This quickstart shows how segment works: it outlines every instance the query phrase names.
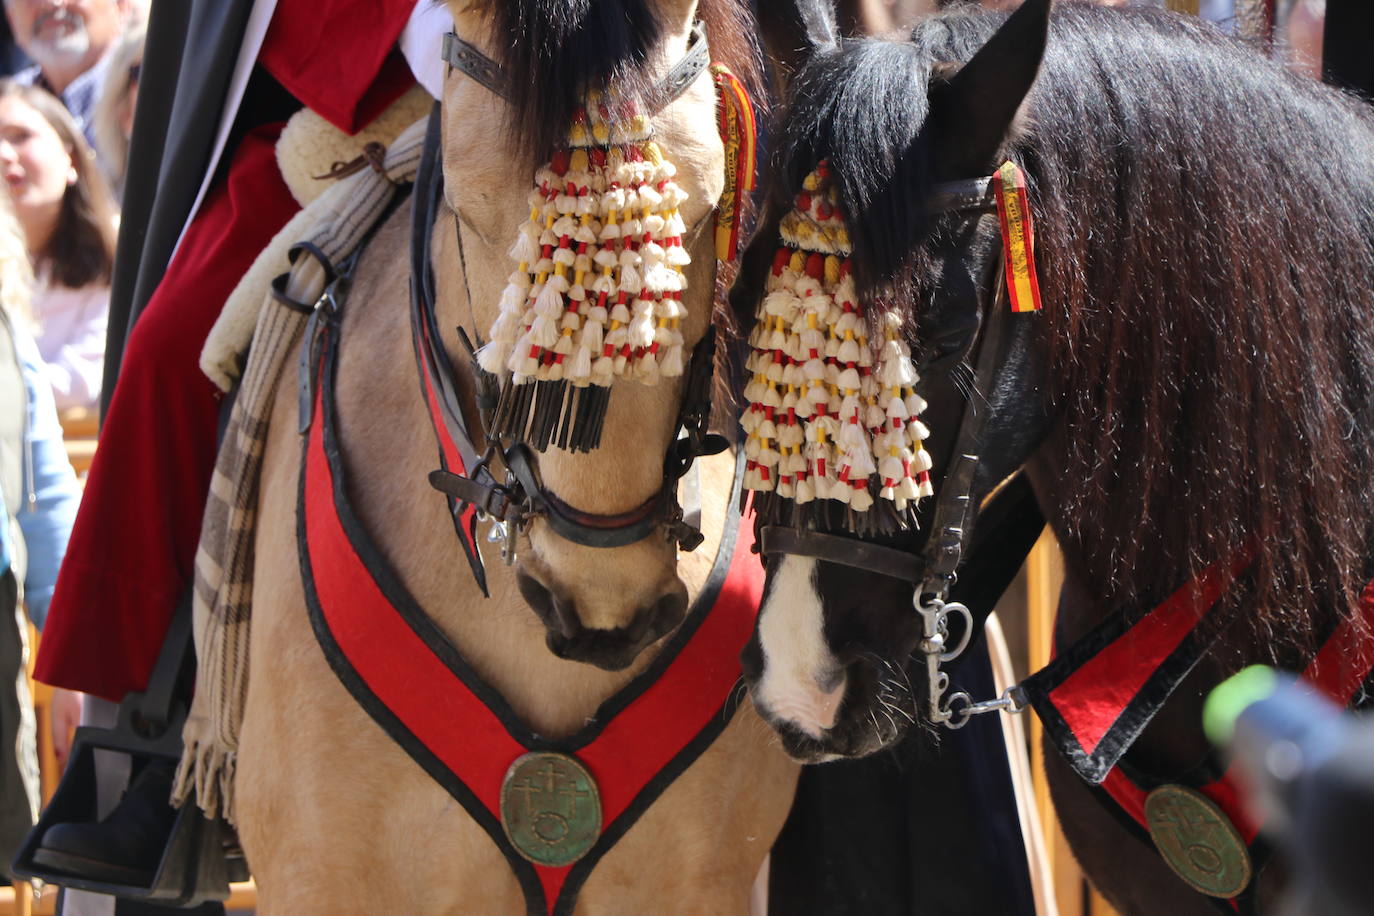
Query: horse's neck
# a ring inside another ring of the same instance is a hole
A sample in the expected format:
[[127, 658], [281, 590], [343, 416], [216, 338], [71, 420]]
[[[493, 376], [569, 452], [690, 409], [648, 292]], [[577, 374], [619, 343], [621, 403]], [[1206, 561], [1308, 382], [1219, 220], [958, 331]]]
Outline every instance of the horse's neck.
[[[1188, 522], [1186, 503], [1164, 518], [1163, 531], [1137, 531], [1138, 518], [1131, 501], [1086, 507], [1086, 517], [1067, 527], [1061, 517], [1063, 494], [1075, 484], [1062, 475], [1065, 460], [1054, 436], [1024, 465], [1039, 502], [1061, 547], [1065, 575], [1056, 612], [1055, 637], [1059, 650], [1064, 650], [1111, 616], [1129, 610], [1149, 612], [1185, 583], [1188, 575], [1181, 565], [1169, 560], [1163, 545], [1182, 541], [1177, 531]], [[1212, 748], [1201, 732], [1202, 703], [1213, 686], [1248, 662], [1272, 662], [1276, 653], [1290, 669], [1302, 669], [1307, 659], [1304, 648], [1282, 645], [1282, 632], [1257, 633], [1242, 614], [1230, 623], [1211, 652], [1205, 655], [1166, 703], [1132, 747], [1127, 760], [1139, 769], [1161, 776], [1178, 775], [1204, 761]], [[1136, 536], [1161, 545], [1152, 562], [1127, 571], [1123, 581], [1106, 582], [1112, 562], [1109, 534], [1120, 530], [1136, 531]], [[1247, 588], [1243, 581], [1232, 587]]]

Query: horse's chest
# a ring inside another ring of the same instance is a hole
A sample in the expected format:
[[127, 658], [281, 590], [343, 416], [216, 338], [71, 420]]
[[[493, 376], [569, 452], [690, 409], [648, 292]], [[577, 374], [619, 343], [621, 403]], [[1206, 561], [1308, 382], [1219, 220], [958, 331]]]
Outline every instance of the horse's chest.
[[511, 867], [531, 913], [570, 913], [594, 867], [688, 767], [712, 745], [730, 723], [737, 709], [738, 655], [754, 626], [763, 574], [750, 555], [750, 532], [733, 519], [704, 594], [646, 671], [606, 700], [586, 726], [566, 739], [550, 740], [528, 729], [502, 695], [488, 685], [416, 601], [371, 540], [349, 500], [348, 470], [339, 455], [330, 370], [325, 368], [315, 421], [308, 433], [299, 486], [297, 543], [307, 606], [314, 633], [334, 673], [370, 717], [480, 826]]

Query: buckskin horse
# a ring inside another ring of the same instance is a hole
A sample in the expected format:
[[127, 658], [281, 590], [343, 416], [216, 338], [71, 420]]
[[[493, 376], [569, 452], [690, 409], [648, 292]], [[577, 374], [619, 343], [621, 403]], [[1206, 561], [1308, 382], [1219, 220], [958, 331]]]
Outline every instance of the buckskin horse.
[[[507, 417], [507, 436], [521, 448], [523, 483], [502, 484], [502, 451], [482, 492], [462, 489], [450, 460], [439, 483], [470, 498], [456, 505], [466, 526], [472, 501], [497, 516], [521, 502], [506, 547], [519, 555], [512, 567], [486, 545], [485, 598], [456, 537], [453, 507], [430, 483], [448, 418], [435, 419], [442, 374], [460, 402], [470, 432], [479, 426], [481, 377], [453, 329], [484, 338], [496, 320], [512, 263], [506, 251], [530, 216], [531, 174], [552, 156], [556, 175], [590, 166], [564, 151], [571, 130], [583, 139], [581, 156], [620, 157], [621, 137], [648, 126], [663, 161], [676, 165], [683, 247], [691, 263], [647, 242], [673, 232], [671, 205], [652, 227], [648, 214], [669, 193], [655, 181], [665, 173], [649, 153], [624, 153], [630, 168], [660, 168], [624, 207], [621, 289], [630, 290], [627, 256], [649, 271], [681, 265], [681, 312], [656, 324], [679, 331], [690, 355], [711, 324], [714, 272], [712, 209], [725, 184], [718, 111], [697, 20], [713, 58], [758, 87], [752, 24], [746, 8], [729, 0], [626, 0], [570, 5], [554, 0], [452, 5], [456, 31], [439, 115], [441, 197], [421, 186], [411, 198], [436, 208], [415, 239], [433, 269], [433, 313], [414, 325], [406, 297], [412, 274], [411, 206], [402, 206], [381, 227], [356, 266], [341, 318], [325, 331], [315, 409], [305, 436], [297, 435], [296, 372], [283, 372], [263, 464], [250, 677], [236, 772], [237, 828], [258, 883], [262, 912], [747, 912], [750, 886], [786, 814], [798, 770], [747, 705], [739, 706], [737, 654], [757, 608], [746, 531], [729, 511], [736, 461], [730, 455], [700, 458], [703, 544], [679, 564], [676, 478], [664, 476], [680, 425], [680, 403], [690, 395], [703, 433], [701, 389], [664, 370], [657, 385], [620, 380], [596, 429], [570, 441], [550, 426], [545, 441], [530, 430], [540, 421]], [[600, 210], [563, 211], [598, 233], [617, 221]], [[545, 174], [534, 205], [562, 201], [561, 182]], [[577, 414], [576, 399], [560, 402], [553, 419]], [[377, 611], [361, 621], [344, 615], [355, 607]]]
[[[1047, 767], [1057, 812], [1081, 865], [1114, 906], [1127, 913], [1253, 912], [1283, 884], [1200, 729], [1201, 698], [1227, 674], [1260, 659], [1300, 671], [1345, 702], [1357, 702], [1374, 658], [1369, 652], [1374, 401], [1374, 174], [1374, 115], [1358, 100], [1296, 75], [1198, 21], [1159, 12], [1030, 0], [1009, 17], [968, 9], [925, 20], [905, 40], [844, 42], [819, 50], [794, 79], [780, 139], [781, 180], [734, 289], [737, 312], [754, 322], [749, 460], [768, 579], [757, 631], [743, 658], [755, 705], [798, 759], [873, 754], [921, 720], [958, 725], [977, 712], [1033, 706], [1047, 725]], [[1007, 499], [1029, 492], [1064, 549], [1066, 573], [1056, 628], [1057, 660], [1004, 697], [975, 703], [940, 670], [973, 628], [974, 615], [945, 603], [956, 573], [967, 587], [1009, 558], [981, 551], [970, 570], [957, 563], [986, 534], [977, 507], [1018, 468]], [[807, 315], [876, 342], [867, 357], [839, 350], [844, 334], [807, 344]], [[869, 404], [849, 402], [866, 380], [832, 381], [846, 365], [882, 378]], [[817, 419], [848, 421], [863, 429], [831, 449]], [[919, 383], [893, 366], [909, 345]], [[1016, 203], [1033, 211], [1033, 237]], [[925, 482], [935, 495], [913, 507]]]

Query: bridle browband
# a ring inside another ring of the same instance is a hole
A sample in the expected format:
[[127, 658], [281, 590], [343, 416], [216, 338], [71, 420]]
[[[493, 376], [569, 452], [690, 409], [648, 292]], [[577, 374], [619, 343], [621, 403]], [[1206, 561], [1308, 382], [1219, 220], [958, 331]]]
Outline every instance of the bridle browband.
[[[639, 506], [622, 513], [601, 515], [574, 508], [544, 487], [533, 450], [522, 441], [502, 446], [488, 437], [496, 402], [497, 379], [480, 368], [475, 355], [482, 341], [473, 342], [459, 329], [477, 394], [480, 436], [469, 436], [448, 359], [437, 344], [437, 333], [420, 340], [435, 378], [445, 423], [464, 452], [464, 475], [438, 468], [429, 475], [430, 484], [453, 499], [456, 516], [473, 507], [496, 525], [488, 539], [502, 541], [505, 562], [514, 563], [516, 534], [541, 517], [558, 537], [583, 546], [614, 549], [641, 541], [662, 525], [669, 539], [690, 552], [703, 541], [693, 510], [685, 513], [677, 498], [677, 485], [698, 457], [718, 454], [730, 445], [724, 437], [708, 432], [716, 337], [712, 326], [691, 353], [684, 394], [675, 428], [681, 435], [669, 446], [661, 489]], [[434, 327], [434, 287], [430, 257], [430, 235], [442, 196], [442, 170], [436, 166], [439, 141], [438, 118], [432, 118], [421, 168], [416, 181], [416, 216], [412, 228], [412, 298], [417, 321]], [[703, 25], [697, 23], [684, 56], [645, 96], [651, 114], [675, 100], [710, 66], [710, 54]], [[501, 98], [507, 98], [508, 79], [495, 62], [453, 32], [443, 36], [442, 60]], [[491, 467], [498, 456], [506, 470], [503, 481], [496, 480]], [[487, 441], [486, 453], [476, 456], [473, 440]], [[459, 255], [462, 259], [462, 226], [456, 222]], [[472, 300], [464, 266], [465, 294]]]
[[[940, 666], [957, 658], [968, 646], [975, 628], [974, 614], [962, 603], [947, 602], [968, 540], [969, 507], [989, 410], [966, 400], [953, 449], [954, 464], [940, 483], [929, 537], [919, 555], [842, 535], [778, 525], [764, 526], [760, 532], [760, 550], [765, 557], [778, 554], [808, 557], [906, 581], [914, 585], [913, 605], [923, 622], [921, 650], [925, 657], [929, 690], [928, 716], [933, 722], [960, 729], [974, 714], [999, 710], [1019, 712], [1023, 705], [1008, 693], [997, 699], [977, 703], [963, 691], [944, 697], [950, 681]], [[983, 326], [975, 374], [974, 395], [994, 390], [1005, 324], [996, 307], [1004, 297], [1004, 284], [1000, 270], [983, 307]], [[928, 213], [994, 213], [997, 207], [988, 177], [937, 183], [928, 199]], [[950, 616], [962, 617], [963, 623], [957, 644], [948, 648]]]
[[[710, 53], [703, 24], [697, 23], [693, 28], [688, 47], [682, 58], [646, 94], [645, 102], [650, 106], [650, 113], [655, 113], [680, 96], [710, 64]], [[503, 99], [508, 99], [508, 79], [497, 64], [476, 47], [452, 32], [444, 34], [441, 55], [451, 69], [462, 73]]]

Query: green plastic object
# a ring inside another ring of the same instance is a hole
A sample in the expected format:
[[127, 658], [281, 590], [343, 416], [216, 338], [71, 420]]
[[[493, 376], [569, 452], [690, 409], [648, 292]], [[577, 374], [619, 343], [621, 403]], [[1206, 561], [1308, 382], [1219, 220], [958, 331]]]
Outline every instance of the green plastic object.
[[1205, 734], [1215, 745], [1226, 746], [1232, 738], [1237, 718], [1248, 706], [1273, 694], [1278, 684], [1277, 671], [1267, 666], [1255, 665], [1243, 669], [1216, 687], [1206, 699], [1203, 711], [1203, 726]]

